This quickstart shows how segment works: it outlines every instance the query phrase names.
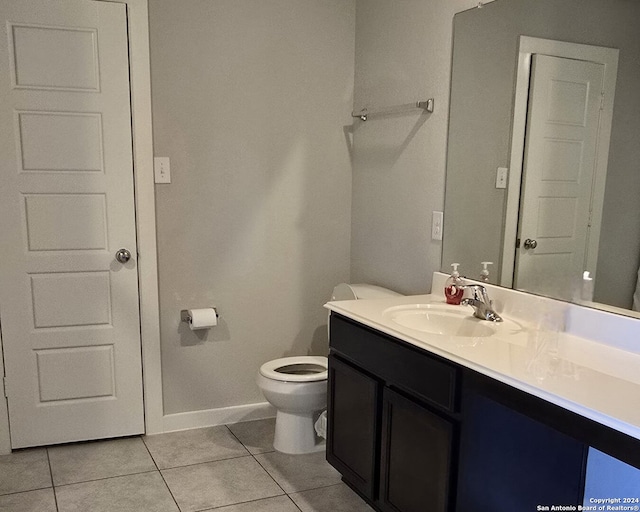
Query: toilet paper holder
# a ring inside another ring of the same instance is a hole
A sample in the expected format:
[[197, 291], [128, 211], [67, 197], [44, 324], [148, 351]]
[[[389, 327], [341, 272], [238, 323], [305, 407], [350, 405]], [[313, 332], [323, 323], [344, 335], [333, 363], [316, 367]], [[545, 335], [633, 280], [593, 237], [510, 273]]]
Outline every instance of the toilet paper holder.
[[[188, 310], [185, 309], [180, 311], [180, 316], [181, 322], [183, 322], [190, 323], [191, 319], [191, 317]], [[212, 307], [216, 314], [216, 317], [219, 318], [220, 316], [218, 312], [216, 307]]]

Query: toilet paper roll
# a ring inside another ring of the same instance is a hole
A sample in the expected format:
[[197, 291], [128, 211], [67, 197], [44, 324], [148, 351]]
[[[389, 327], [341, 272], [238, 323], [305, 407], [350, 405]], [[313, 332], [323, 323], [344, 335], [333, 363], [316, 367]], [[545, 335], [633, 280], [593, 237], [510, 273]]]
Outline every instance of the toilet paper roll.
[[217, 316], [215, 308], [204, 308], [202, 309], [188, 309], [189, 319], [189, 326], [191, 330], [207, 329], [217, 325]]

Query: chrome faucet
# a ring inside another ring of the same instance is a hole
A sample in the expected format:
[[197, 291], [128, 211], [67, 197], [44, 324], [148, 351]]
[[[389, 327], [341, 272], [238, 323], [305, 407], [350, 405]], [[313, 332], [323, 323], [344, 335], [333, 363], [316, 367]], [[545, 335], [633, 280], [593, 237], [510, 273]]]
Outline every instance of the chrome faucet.
[[480, 319], [495, 322], [501, 322], [504, 320], [492, 309], [492, 301], [489, 299], [487, 291], [484, 286], [476, 284], [469, 285], [464, 285], [461, 287], [464, 291], [469, 290], [472, 292], [472, 297], [463, 298], [460, 304], [469, 305], [474, 308], [474, 316]]

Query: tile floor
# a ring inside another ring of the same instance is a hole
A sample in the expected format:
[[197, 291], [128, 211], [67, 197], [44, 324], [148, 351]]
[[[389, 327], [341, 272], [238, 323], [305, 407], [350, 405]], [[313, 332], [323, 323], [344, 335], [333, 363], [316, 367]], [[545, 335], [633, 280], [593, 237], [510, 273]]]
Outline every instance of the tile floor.
[[307, 455], [291, 456], [275, 452], [272, 447], [274, 420], [269, 419], [173, 433], [22, 450], [0, 457], [0, 511], [30, 512], [196, 512], [213, 510], [224, 512], [372, 512], [370, 508], [340, 480], [340, 475], [325, 461], [324, 452]]

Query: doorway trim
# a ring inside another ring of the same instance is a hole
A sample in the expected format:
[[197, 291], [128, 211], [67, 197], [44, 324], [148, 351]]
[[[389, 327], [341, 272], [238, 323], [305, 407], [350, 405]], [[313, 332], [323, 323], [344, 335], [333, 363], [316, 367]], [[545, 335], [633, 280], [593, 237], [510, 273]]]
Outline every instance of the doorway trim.
[[[128, 32], [133, 156], [138, 262], [139, 299], [145, 428], [147, 434], [163, 432], [163, 415], [159, 314], [155, 204], [155, 193], [153, 171], [153, 151], [148, 8], [148, 0], [99, 0], [125, 4], [127, 11], [127, 28]], [[11, 448], [8, 412], [6, 400], [0, 400], [0, 454], [11, 453]], [[0, 357], [2, 357], [2, 347], [0, 338]], [[2, 376], [4, 376], [4, 365], [2, 364]]]
[[[619, 49], [615, 49], [525, 36], [520, 36], [513, 113], [509, 179], [505, 212], [505, 229], [503, 239], [500, 285], [511, 288], [513, 284], [513, 276], [515, 265], [515, 252], [518, 224], [518, 217], [524, 158], [524, 149], [532, 55], [539, 54], [598, 63], [605, 65], [604, 73], [603, 90], [605, 97], [600, 120], [593, 188], [600, 187], [604, 190], [608, 160], [618, 62]], [[592, 218], [601, 219], [602, 215], [604, 194], [593, 198], [592, 209]], [[599, 243], [599, 230], [593, 230], [588, 243], [589, 247], [597, 247]], [[586, 265], [595, 270], [596, 251], [589, 250], [589, 260], [595, 263]]]

